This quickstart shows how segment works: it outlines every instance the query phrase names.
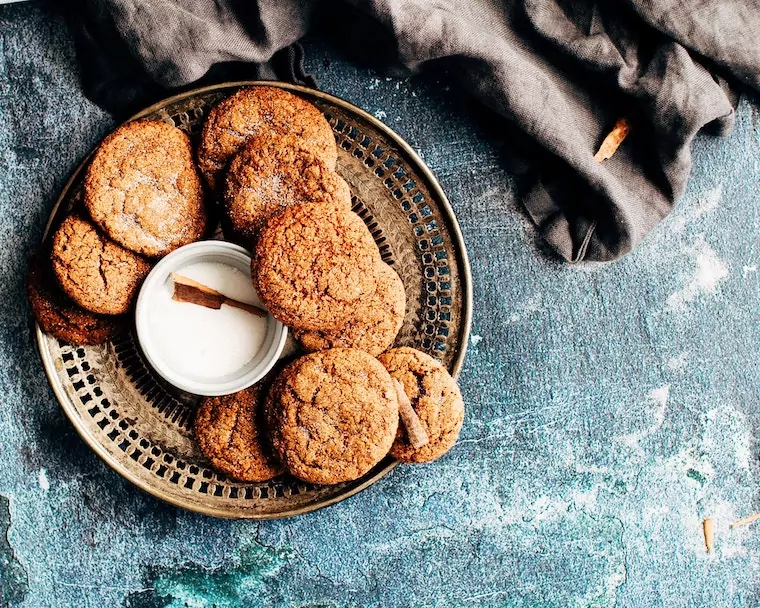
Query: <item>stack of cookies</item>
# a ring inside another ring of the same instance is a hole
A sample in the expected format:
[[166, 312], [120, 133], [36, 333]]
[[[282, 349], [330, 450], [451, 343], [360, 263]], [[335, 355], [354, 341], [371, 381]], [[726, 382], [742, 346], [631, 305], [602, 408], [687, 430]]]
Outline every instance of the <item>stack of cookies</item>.
[[187, 135], [172, 125], [156, 121], [136, 121], [120, 127], [102, 142], [88, 167], [83, 190], [83, 205], [64, 218], [54, 233], [51, 243], [30, 265], [26, 291], [32, 310], [42, 329], [60, 339], [82, 344], [97, 344], [111, 339], [125, 324], [124, 315], [130, 311], [141, 283], [152, 267], [152, 261], [202, 237], [206, 231], [207, 217], [201, 181], [195, 166], [191, 143]]
[[273, 316], [294, 329], [294, 333], [306, 350], [313, 351], [336, 347], [357, 348], [377, 356], [394, 342], [404, 320], [406, 301], [403, 283], [393, 269], [382, 261], [379, 251], [366, 225], [356, 214], [337, 206], [317, 203], [306, 203], [291, 207], [267, 221], [257, 239], [252, 263], [254, 283], [262, 301]]
[[[306, 482], [332, 484], [358, 479], [389, 454], [409, 462], [427, 462], [444, 454], [456, 441], [463, 421], [463, 402], [455, 382], [438, 361], [412, 348], [389, 350], [403, 323], [407, 301], [402, 280], [382, 259], [373, 238], [363, 221], [352, 210], [348, 184], [335, 172], [336, 150], [331, 128], [318, 109], [283, 90], [260, 87], [242, 90], [210, 111], [200, 139], [199, 164], [211, 187], [221, 191], [226, 234], [253, 248], [252, 277], [261, 301], [275, 318], [288, 326], [309, 354], [292, 362], [276, 377], [268, 391], [255, 389], [203, 401], [194, 427], [202, 451], [214, 466], [232, 477], [246, 481], [265, 481], [285, 471]], [[405, 426], [399, 423], [399, 399], [409, 400], [413, 416], [426, 435], [425, 445], [413, 445]]]
[[204, 125], [198, 151], [198, 164], [210, 187], [221, 192], [225, 234], [254, 250], [253, 273], [255, 287], [271, 315], [292, 328], [296, 337], [308, 352], [334, 347], [357, 348], [376, 356], [391, 346], [402, 325], [406, 308], [404, 286], [397, 274], [381, 260], [376, 244], [363, 221], [351, 211], [351, 194], [348, 184], [336, 173], [337, 149], [332, 129], [322, 113], [310, 103], [284, 90], [270, 87], [253, 87], [240, 90], [211, 109]]

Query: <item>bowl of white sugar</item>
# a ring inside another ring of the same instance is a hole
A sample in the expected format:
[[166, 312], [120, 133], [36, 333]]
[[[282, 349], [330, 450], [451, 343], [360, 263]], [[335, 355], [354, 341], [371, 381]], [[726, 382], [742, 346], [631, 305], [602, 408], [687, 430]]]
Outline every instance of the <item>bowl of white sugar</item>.
[[287, 337], [287, 327], [265, 312], [251, 281], [251, 254], [243, 248], [223, 241], [201, 241], [179, 248], [159, 261], [143, 283], [137, 300], [135, 316], [138, 341], [145, 356], [157, 373], [174, 386], [197, 395], [212, 396], [228, 394], [247, 388], [262, 379], [273, 367], [282, 353]]

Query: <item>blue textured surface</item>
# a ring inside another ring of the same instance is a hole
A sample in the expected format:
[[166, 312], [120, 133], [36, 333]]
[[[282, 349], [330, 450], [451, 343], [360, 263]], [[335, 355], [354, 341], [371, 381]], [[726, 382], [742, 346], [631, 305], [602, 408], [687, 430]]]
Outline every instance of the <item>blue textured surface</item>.
[[[693, 178], [676, 211], [631, 255], [615, 265], [571, 267], [549, 258], [516, 203], [514, 186], [501, 161], [511, 142], [495, 140], [482, 122], [471, 122], [469, 106], [419, 80], [386, 79], [348, 65], [320, 44], [309, 44], [308, 67], [316, 72], [324, 89], [354, 102], [386, 121], [412, 144], [440, 179], [457, 212], [472, 259], [475, 288], [474, 334], [461, 381], [468, 410], [461, 440], [446, 458], [426, 466], [401, 466], [368, 491], [328, 509], [296, 519], [261, 523], [218, 521], [168, 507], [132, 488], [97, 459], [76, 436], [47, 386], [35, 345], [23, 293], [25, 261], [38, 242], [49, 209], [70, 170], [112, 126], [112, 119], [85, 100], [79, 90], [71, 42], [61, 21], [38, 7], [0, 7], [0, 407], [0, 606], [56, 606], [208, 607], [257, 606], [760, 606], [760, 528], [728, 529], [728, 522], [760, 509], [757, 430], [760, 422], [759, 312], [760, 258], [760, 109], [743, 101], [734, 134], [727, 140], [700, 138], [695, 145]], [[716, 521], [716, 553], [705, 554], [700, 520], [711, 515]]]

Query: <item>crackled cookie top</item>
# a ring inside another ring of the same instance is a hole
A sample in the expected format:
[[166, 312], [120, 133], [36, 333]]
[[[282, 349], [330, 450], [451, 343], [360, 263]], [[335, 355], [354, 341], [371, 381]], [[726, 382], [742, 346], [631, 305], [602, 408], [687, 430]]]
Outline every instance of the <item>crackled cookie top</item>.
[[394, 270], [384, 262], [379, 262], [377, 268], [377, 289], [375, 295], [363, 302], [353, 317], [348, 320], [343, 327], [334, 330], [322, 331], [305, 331], [295, 330], [294, 334], [307, 351], [318, 351], [333, 348], [354, 348], [365, 351], [372, 355], [377, 356], [392, 345], [404, 321], [406, 305], [406, 297], [403, 283]]
[[127, 313], [141, 283], [151, 268], [150, 264], [137, 255], [112, 242], [104, 236], [89, 222], [78, 216], [69, 216], [62, 223], [53, 238], [51, 255], [54, 274], [61, 288], [74, 302], [91, 312], [114, 315]]
[[266, 408], [273, 448], [291, 474], [305, 481], [320, 484], [331, 484], [357, 479], [366, 473], [386, 455], [394, 440], [398, 424], [398, 404], [396, 391], [390, 375], [377, 360], [365, 352], [351, 349], [334, 349], [304, 356], [287, 366], [270, 389]]
[[293, 136], [276, 137], [267, 133], [252, 138], [231, 162], [227, 173], [224, 197], [225, 209], [231, 227], [237, 236], [244, 240], [251, 240], [266, 219], [288, 207], [298, 203], [313, 202], [325, 202], [344, 207], [348, 211], [351, 207], [351, 196], [348, 184], [317, 155], [303, 145], [303, 141]]
[[441, 363], [424, 353], [412, 348], [404, 347], [391, 350], [379, 356], [379, 360], [387, 369], [393, 378], [401, 382], [415, 412], [429, 437], [429, 444], [415, 450], [409, 443], [402, 424], [390, 452], [393, 457], [406, 462], [426, 462], [431, 461], [443, 455], [455, 444], [463, 423], [464, 413], [464, 405], [460, 391], [455, 381]]
[[329, 169], [335, 169], [337, 157], [337, 147], [332, 130], [324, 116], [316, 107], [296, 95], [275, 87], [257, 86], [242, 89], [218, 104], [210, 111], [203, 127], [198, 153], [198, 161], [201, 171], [211, 187], [216, 188], [230, 160], [253, 137], [262, 132], [266, 132], [278, 137], [283, 136], [297, 137], [315, 155], [322, 159]]
[[173, 126], [160, 121], [135, 121], [120, 127], [105, 139], [99, 147], [88, 169], [84, 185], [84, 202], [93, 220], [115, 241], [130, 250], [149, 257], [163, 256], [177, 248], [200, 239], [206, 228], [206, 216], [200, 179], [195, 168], [190, 140], [185, 133]]
[[36, 255], [30, 262], [26, 281], [27, 297], [33, 314], [43, 331], [60, 340], [76, 344], [87, 345], [100, 344], [109, 340], [125, 329], [126, 325], [124, 318], [119, 317], [98, 315], [90, 312], [78, 306], [63, 293], [55, 282], [49, 260], [44, 260]]
[[296, 329], [321, 330], [339, 328], [364, 304], [363, 300], [376, 294], [377, 266], [380, 260], [380, 254], [364, 222], [354, 213], [333, 205], [318, 203], [295, 205], [274, 216], [262, 227], [257, 240], [252, 265], [252, 276], [259, 295], [265, 306], [275, 318]]
[[284, 472], [284, 468], [272, 453], [263, 427], [264, 422], [260, 406], [260, 389], [256, 386], [229, 395], [206, 398], [201, 402], [196, 416], [194, 430], [201, 451], [216, 469], [237, 480], [251, 482], [260, 482], [269, 480]]

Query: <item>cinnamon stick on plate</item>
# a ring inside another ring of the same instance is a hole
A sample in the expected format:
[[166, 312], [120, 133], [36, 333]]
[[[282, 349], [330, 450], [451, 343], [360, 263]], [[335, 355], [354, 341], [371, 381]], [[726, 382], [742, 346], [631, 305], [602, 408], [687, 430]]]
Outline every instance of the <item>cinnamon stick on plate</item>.
[[268, 313], [263, 309], [256, 306], [235, 300], [211, 288], [189, 278], [173, 272], [171, 276], [174, 283], [174, 289], [173, 298], [175, 301], [191, 303], [213, 309], [220, 309], [223, 304], [246, 311], [260, 317], [267, 317]]
[[400, 418], [406, 429], [409, 441], [413, 448], [418, 449], [429, 443], [429, 437], [425, 429], [422, 425], [407, 396], [403, 384], [399, 381], [394, 379], [398, 396]]

